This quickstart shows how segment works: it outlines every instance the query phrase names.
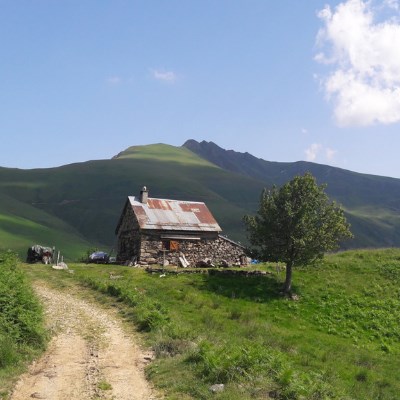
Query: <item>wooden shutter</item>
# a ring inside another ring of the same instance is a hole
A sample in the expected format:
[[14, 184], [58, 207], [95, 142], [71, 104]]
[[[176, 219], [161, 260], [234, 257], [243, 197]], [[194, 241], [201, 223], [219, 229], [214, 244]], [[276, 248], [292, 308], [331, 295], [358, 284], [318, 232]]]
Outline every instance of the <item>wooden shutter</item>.
[[173, 251], [179, 251], [179, 242], [175, 241], [170, 241], [170, 250]]

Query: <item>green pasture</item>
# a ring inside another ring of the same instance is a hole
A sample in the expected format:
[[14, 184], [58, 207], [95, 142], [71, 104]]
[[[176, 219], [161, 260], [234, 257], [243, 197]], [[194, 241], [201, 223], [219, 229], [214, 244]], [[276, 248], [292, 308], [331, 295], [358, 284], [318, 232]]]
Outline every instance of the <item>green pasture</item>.
[[[400, 354], [400, 250], [390, 249], [373, 251], [350, 251], [329, 256], [316, 267], [294, 269], [294, 289], [298, 296], [297, 300], [286, 299], [279, 293], [284, 278], [282, 268], [276, 265], [257, 266], [269, 274], [254, 277], [224, 276], [219, 273], [209, 274], [149, 274], [138, 268], [76, 264], [71, 266], [75, 274], [51, 270], [44, 266], [29, 267], [31, 277], [44, 277], [57, 285], [77, 283], [99, 292], [100, 299], [113, 298], [125, 319], [132, 322], [142, 334], [146, 344], [155, 351], [156, 359], [146, 370], [149, 378], [172, 399], [339, 399], [386, 400], [398, 398], [400, 387], [398, 376], [398, 362]], [[225, 392], [212, 394], [208, 387], [216, 383], [225, 383]]]

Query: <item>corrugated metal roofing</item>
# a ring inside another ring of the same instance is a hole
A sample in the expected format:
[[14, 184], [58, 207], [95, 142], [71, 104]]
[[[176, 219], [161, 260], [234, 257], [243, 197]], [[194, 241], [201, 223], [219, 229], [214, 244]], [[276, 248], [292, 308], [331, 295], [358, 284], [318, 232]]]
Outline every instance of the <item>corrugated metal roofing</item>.
[[192, 231], [199, 231], [220, 232], [221, 228], [216, 221], [207, 207], [203, 202], [194, 202], [175, 200], [148, 198], [147, 203], [141, 203], [138, 198], [129, 195], [128, 199], [137, 218], [141, 229], [167, 230]]

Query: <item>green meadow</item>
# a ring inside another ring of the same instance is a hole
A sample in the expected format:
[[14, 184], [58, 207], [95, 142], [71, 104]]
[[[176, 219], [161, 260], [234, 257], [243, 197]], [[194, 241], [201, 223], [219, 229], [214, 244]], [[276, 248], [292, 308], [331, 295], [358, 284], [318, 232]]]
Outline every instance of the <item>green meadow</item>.
[[[279, 293], [285, 274], [278, 265], [257, 265], [268, 274], [260, 276], [226, 276], [219, 269], [210, 273], [176, 274], [168, 270], [163, 277], [160, 273], [150, 274], [141, 269], [117, 266], [75, 264], [70, 266], [74, 274], [53, 270], [41, 265], [23, 267], [32, 279], [45, 279], [62, 289], [66, 285], [78, 285], [91, 292], [95, 291], [98, 301], [118, 307], [126, 322], [134, 325], [141, 334], [145, 344], [154, 350], [156, 358], [147, 368], [148, 378], [171, 399], [371, 399], [397, 399], [400, 388], [398, 368], [400, 353], [400, 249], [358, 250], [329, 255], [317, 266], [294, 269], [294, 290], [298, 296], [297, 300], [286, 299]], [[224, 383], [225, 391], [213, 394], [209, 388], [215, 383]]]

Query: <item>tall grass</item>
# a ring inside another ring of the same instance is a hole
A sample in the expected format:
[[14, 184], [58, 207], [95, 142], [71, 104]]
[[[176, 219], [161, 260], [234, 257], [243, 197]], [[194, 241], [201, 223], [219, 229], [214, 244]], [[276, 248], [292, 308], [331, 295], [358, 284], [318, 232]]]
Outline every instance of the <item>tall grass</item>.
[[[46, 337], [43, 321], [43, 315], [42, 308], [38, 300], [34, 294], [22, 271], [18, 267], [18, 258], [14, 253], [8, 252], [4, 252], [0, 254], [0, 388], [7, 388], [10, 381], [10, 377], [19, 371], [23, 363], [45, 347]], [[5, 396], [6, 389], [0, 391], [0, 396]]]

